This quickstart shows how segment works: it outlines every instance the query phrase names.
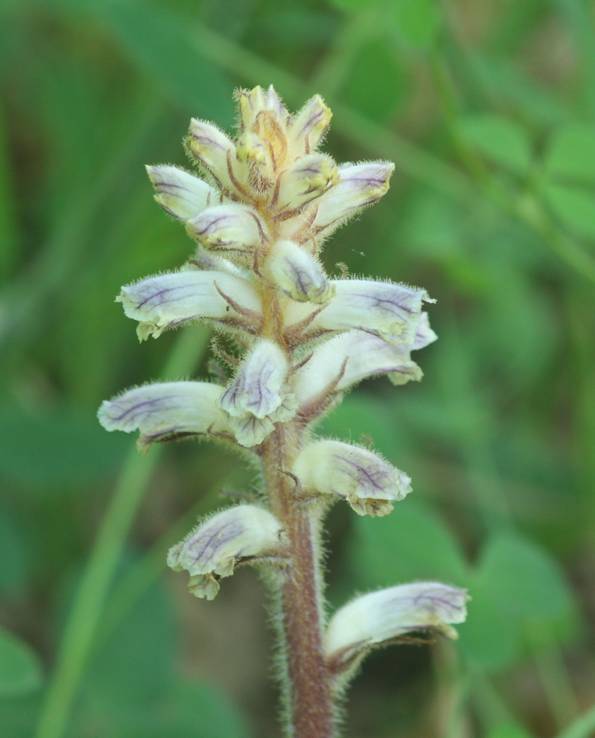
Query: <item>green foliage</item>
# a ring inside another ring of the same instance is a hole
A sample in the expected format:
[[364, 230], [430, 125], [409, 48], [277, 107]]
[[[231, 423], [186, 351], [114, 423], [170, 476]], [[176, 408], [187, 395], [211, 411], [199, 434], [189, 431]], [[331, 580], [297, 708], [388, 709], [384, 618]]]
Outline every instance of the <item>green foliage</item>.
[[32, 649], [25, 643], [7, 631], [2, 629], [0, 633], [0, 700], [9, 697], [19, 696], [38, 689], [42, 681], [41, 667], [38, 658]]
[[[5, 403], [0, 414], [0, 423], [5, 430], [5, 438], [0, 447], [0, 477], [18, 485], [57, 489], [74, 486], [83, 486], [108, 478], [119, 466], [129, 445], [128, 439], [102, 433], [92, 413], [76, 408], [64, 408], [42, 415]], [[35, 464], [27, 463], [31, 453], [31, 449], [35, 449]]]
[[574, 627], [576, 615], [572, 594], [558, 566], [543, 550], [517, 535], [504, 533], [493, 536], [484, 549], [469, 585], [473, 597], [468, 620], [461, 628], [461, 646], [473, 662], [486, 669], [501, 669], [514, 663], [522, 656], [527, 637], [543, 646], [550, 644]]
[[524, 129], [512, 120], [492, 114], [476, 114], [460, 118], [457, 125], [458, 134], [466, 144], [484, 156], [490, 161], [518, 175], [524, 175], [528, 172], [532, 158], [530, 141]]
[[410, 500], [398, 506], [394, 514], [379, 519], [359, 518], [355, 521], [352, 544], [349, 551], [351, 572], [356, 590], [363, 590], [382, 587], [417, 579], [434, 579], [464, 586], [466, 579], [466, 566], [462, 555], [451, 533], [438, 516], [420, 503]]
[[492, 730], [489, 734], [487, 738], [531, 738], [530, 734], [520, 727], [513, 724], [503, 724]]
[[407, 44], [416, 49], [427, 50], [435, 41], [440, 25], [440, 5], [434, 0], [396, 0], [393, 7], [395, 27], [397, 34]]

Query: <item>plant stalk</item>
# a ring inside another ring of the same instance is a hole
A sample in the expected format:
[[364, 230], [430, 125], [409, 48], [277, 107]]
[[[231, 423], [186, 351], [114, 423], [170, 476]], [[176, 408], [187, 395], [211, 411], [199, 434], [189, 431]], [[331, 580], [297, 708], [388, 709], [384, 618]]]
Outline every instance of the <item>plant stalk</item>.
[[286, 470], [291, 468], [292, 458], [299, 445], [299, 431], [294, 424], [279, 425], [263, 446], [263, 464], [266, 487], [273, 511], [281, 521], [287, 534], [290, 561], [285, 578], [281, 584], [279, 629], [282, 637], [281, 654], [284, 659], [283, 698], [287, 713], [287, 736], [294, 738], [333, 738], [334, 710], [328, 672], [322, 651], [322, 596], [320, 584], [320, 557], [315, 518], [299, 495], [295, 482]]

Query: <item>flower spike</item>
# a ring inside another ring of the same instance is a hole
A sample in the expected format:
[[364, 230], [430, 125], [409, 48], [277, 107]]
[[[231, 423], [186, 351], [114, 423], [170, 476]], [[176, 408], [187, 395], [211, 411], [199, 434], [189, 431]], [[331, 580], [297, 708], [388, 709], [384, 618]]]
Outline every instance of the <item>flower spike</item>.
[[194, 253], [182, 269], [146, 277], [122, 287], [118, 299], [128, 317], [138, 322], [137, 335], [142, 340], [202, 319], [225, 337], [216, 336], [212, 344], [217, 361], [207, 364], [220, 383], [197, 381], [160, 382], [132, 388], [101, 404], [98, 421], [108, 430], [139, 431], [139, 446], [191, 436], [218, 438], [239, 448], [259, 466], [264, 487], [256, 503], [231, 506], [202, 521], [167, 554], [170, 568], [189, 574], [189, 591], [198, 597], [214, 599], [221, 580], [241, 564], [259, 564], [273, 593], [284, 678], [282, 684], [288, 736], [336, 735], [336, 697], [363, 656], [371, 649], [419, 629], [454, 635], [453, 625], [465, 619], [465, 591], [430, 581], [389, 588], [357, 598], [334, 614], [325, 633], [320, 536], [326, 508], [343, 498], [358, 515], [385, 516], [411, 492], [411, 478], [369, 448], [313, 436], [313, 424], [342, 399], [343, 393], [364, 379], [386, 375], [396, 386], [421, 379], [423, 373], [410, 355], [437, 340], [424, 308], [432, 301], [424, 289], [396, 282], [367, 279], [330, 279], [321, 260], [322, 245], [338, 228], [386, 195], [395, 165], [385, 160], [339, 164], [320, 148], [331, 122], [331, 111], [319, 94], [312, 97], [295, 113], [290, 113], [273, 86], [236, 91], [238, 118], [235, 137], [210, 122], [192, 118], [184, 146], [199, 175], [170, 164], [146, 167], [159, 205], [182, 224], [194, 243]]

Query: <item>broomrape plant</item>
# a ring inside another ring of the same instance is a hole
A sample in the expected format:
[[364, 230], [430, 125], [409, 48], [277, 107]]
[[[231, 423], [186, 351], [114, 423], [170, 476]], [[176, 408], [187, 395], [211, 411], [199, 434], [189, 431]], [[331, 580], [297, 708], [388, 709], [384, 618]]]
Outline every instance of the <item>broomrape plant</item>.
[[320, 95], [313, 96], [296, 115], [289, 113], [273, 87], [238, 91], [239, 131], [234, 141], [212, 123], [192, 119], [185, 146], [201, 177], [169, 164], [146, 167], [159, 205], [182, 224], [196, 244], [193, 256], [179, 271], [154, 275], [123, 287], [118, 298], [127, 316], [137, 321], [140, 341], [197, 320], [207, 320], [226, 335], [226, 350], [219, 343], [217, 353], [234, 372], [227, 382], [185, 381], [148, 384], [133, 388], [102, 404], [98, 419], [107, 430], [140, 431], [140, 446], [179, 438], [207, 436], [237, 446], [258, 463], [263, 476], [260, 502], [229, 507], [204, 520], [168, 553], [168, 566], [188, 574], [191, 594], [213, 600], [223, 580], [240, 564], [256, 565], [264, 574], [275, 607], [286, 735], [298, 738], [331, 738], [338, 727], [337, 703], [366, 653], [413, 631], [433, 631], [455, 638], [452, 625], [465, 620], [466, 591], [433, 581], [404, 584], [357, 597], [327, 619], [323, 598], [321, 530], [325, 514], [334, 501], [344, 499], [358, 515], [384, 516], [411, 491], [411, 479], [378, 454], [358, 446], [315, 436], [314, 423], [340, 402], [344, 392], [366, 378], [386, 374], [395, 386], [422, 379], [422, 371], [410, 356], [436, 339], [422, 306], [432, 301], [423, 289], [385, 281], [329, 278], [319, 259], [323, 244], [339, 227], [387, 194], [394, 165], [385, 161], [339, 164], [318, 150], [332, 117]]

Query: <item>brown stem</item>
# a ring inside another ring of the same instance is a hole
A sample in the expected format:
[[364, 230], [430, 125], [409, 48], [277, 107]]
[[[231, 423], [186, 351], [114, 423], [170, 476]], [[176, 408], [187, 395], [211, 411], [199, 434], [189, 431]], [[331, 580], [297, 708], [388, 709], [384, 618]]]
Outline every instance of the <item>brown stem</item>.
[[287, 683], [283, 684], [289, 721], [286, 734], [295, 738], [333, 738], [333, 705], [328, 672], [323, 655], [321, 637], [321, 595], [319, 577], [319, 558], [317, 533], [313, 528], [316, 524], [304, 503], [298, 497], [295, 482], [286, 472], [291, 467], [292, 457], [299, 444], [299, 432], [293, 424], [279, 425], [263, 445], [263, 462], [265, 478], [272, 509], [282, 522], [287, 533], [290, 552], [290, 564], [281, 591], [281, 625], [287, 664]]

